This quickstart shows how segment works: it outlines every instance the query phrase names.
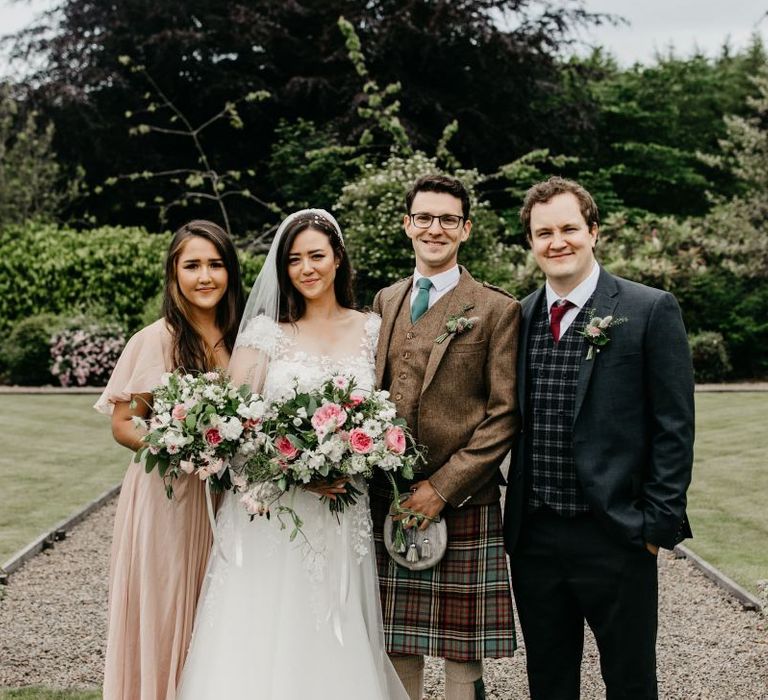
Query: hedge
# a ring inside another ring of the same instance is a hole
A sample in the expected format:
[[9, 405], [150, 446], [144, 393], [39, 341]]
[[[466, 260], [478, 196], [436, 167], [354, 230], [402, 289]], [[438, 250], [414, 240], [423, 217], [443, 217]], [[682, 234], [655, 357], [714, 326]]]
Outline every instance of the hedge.
[[[5, 336], [18, 321], [44, 312], [69, 317], [82, 313], [93, 313], [116, 322], [130, 334], [140, 327], [147, 301], [159, 293], [162, 287], [164, 258], [170, 238], [169, 233], [153, 234], [141, 228], [104, 227], [82, 231], [31, 222], [25, 225], [10, 226], [0, 229], [0, 332]], [[248, 289], [262, 265], [262, 259], [241, 254], [244, 283]]]

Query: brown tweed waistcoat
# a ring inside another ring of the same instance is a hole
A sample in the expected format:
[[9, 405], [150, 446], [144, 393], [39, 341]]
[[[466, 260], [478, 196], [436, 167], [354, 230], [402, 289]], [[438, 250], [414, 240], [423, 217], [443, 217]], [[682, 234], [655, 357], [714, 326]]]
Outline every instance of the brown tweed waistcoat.
[[444, 331], [444, 315], [454, 291], [453, 289], [441, 298], [412, 325], [410, 315], [410, 294], [406, 294], [395, 321], [388, 349], [384, 383], [397, 407], [399, 416], [405, 419], [416, 441], [419, 442], [418, 419], [420, 398], [427, 365], [435, 340]]

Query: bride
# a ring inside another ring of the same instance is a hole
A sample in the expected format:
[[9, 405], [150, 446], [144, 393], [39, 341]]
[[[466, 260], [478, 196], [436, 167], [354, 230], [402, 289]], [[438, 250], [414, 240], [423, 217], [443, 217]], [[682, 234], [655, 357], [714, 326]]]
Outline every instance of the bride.
[[[343, 700], [408, 700], [385, 651], [366, 485], [354, 483], [364, 495], [337, 520], [321, 497], [334, 498], [345, 490], [344, 481], [328, 485], [293, 490], [287, 495], [289, 504], [303, 520], [302, 536], [292, 542], [277, 516], [249, 518], [237, 494], [227, 492], [217, 515], [215, 540], [180, 688], [180, 700], [242, 699], [301, 700], [305, 698]], [[234, 384], [247, 383], [271, 400], [286, 395], [298, 381], [300, 390], [314, 388], [335, 371], [354, 375], [359, 388], [374, 388], [374, 354], [380, 318], [354, 310], [351, 268], [337, 221], [323, 209], [307, 209], [292, 214], [282, 222], [250, 296], [229, 367]]]

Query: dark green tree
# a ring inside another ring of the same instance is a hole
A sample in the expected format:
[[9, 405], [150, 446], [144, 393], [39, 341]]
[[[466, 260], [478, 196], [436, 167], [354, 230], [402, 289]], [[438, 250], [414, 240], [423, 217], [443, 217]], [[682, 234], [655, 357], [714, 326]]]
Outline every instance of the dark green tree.
[[[145, 89], [138, 77], [122, 71], [117, 58], [125, 54], [145, 67], [171, 101], [194, 122], [216, 112], [219, 105], [253, 91], [267, 90], [271, 101], [242, 108], [242, 137], [234, 139], [224, 126], [206, 135], [224, 170], [254, 169], [262, 187], [253, 193], [264, 201], [273, 201], [274, 186], [261, 167], [269, 158], [280, 118], [292, 123], [301, 118], [314, 121], [320, 130], [330, 128], [340, 145], [355, 144], [365, 128], [357, 109], [366, 100], [336, 22], [343, 14], [358, 32], [368, 55], [370, 71], [382, 84], [401, 83], [402, 122], [415, 147], [432, 150], [446, 125], [456, 120], [460, 128], [452, 147], [463, 164], [488, 169], [551, 141], [554, 152], [589, 120], [579, 100], [562, 100], [557, 61], [576, 26], [602, 19], [585, 11], [581, 0], [554, 5], [542, 0], [376, 0], [368, 2], [306, 0], [284, 3], [256, 0], [228, 3], [199, 0], [181, 4], [167, 0], [117, 2], [65, 0], [40, 25], [15, 37], [16, 56], [34, 56], [41, 70], [31, 77], [32, 99], [57, 126], [57, 150], [66, 163], [83, 162], [94, 186], [117, 172], [162, 171], [179, 165], [175, 147], [158, 135], [145, 139], [141, 150], [127, 134], [123, 113], [139, 110]], [[155, 224], [146, 210], [137, 209], [133, 202], [172, 197], [155, 181], [143, 191], [90, 203], [101, 221]], [[270, 215], [244, 206], [233, 213], [234, 229], [259, 227]], [[377, 142], [375, 132], [369, 156], [383, 162], [389, 145]]]
[[48, 222], [56, 220], [79, 194], [80, 176], [77, 170], [73, 177], [67, 177], [59, 163], [53, 149], [54, 128], [52, 124], [40, 124], [39, 115], [33, 110], [28, 109], [14, 97], [10, 86], [0, 83], [0, 221], [4, 225], [17, 224], [31, 219]]
[[747, 97], [756, 93], [751, 79], [765, 61], [766, 53], [761, 39], [756, 35], [750, 46], [736, 54], [726, 44], [714, 60], [698, 53], [685, 59], [670, 53], [658, 56], [652, 66], [637, 64], [623, 71], [599, 50], [586, 60], [573, 60], [563, 75], [569, 89], [582, 89], [579, 83], [568, 82], [571, 69], [586, 67], [589, 76], [588, 97], [595, 109], [594, 134], [591, 141], [583, 141], [561, 152], [580, 157], [576, 169], [602, 173], [610, 179], [617, 198], [625, 207], [665, 214], [686, 215], [706, 213], [710, 205], [708, 193], [734, 194], [741, 186], [732, 175], [711, 167], [699, 157], [700, 153], [716, 154], [726, 133], [723, 118], [726, 114], [745, 114]]

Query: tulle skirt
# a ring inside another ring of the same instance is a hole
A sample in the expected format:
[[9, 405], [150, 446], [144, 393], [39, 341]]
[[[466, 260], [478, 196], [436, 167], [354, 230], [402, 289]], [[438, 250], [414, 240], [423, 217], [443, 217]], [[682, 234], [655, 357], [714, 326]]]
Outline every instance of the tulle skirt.
[[293, 523], [288, 514], [250, 519], [235, 494], [227, 493], [217, 516], [216, 537], [196, 618], [195, 627], [179, 691], [181, 700], [209, 700], [213, 698], [275, 700], [361, 700], [408, 699], [385, 651], [367, 489], [356, 505], [348, 509], [338, 520], [316, 495], [300, 489], [292, 491], [286, 502], [303, 520], [302, 533], [290, 540]]

